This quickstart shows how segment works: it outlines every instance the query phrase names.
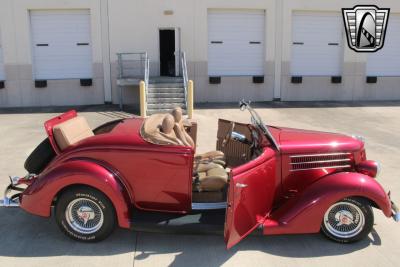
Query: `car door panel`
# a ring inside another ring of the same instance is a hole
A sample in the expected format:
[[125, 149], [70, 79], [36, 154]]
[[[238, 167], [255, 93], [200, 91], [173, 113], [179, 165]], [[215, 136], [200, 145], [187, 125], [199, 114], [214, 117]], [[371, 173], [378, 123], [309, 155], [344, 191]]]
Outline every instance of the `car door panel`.
[[248, 235], [260, 225], [262, 224], [264, 220], [271, 210], [274, 198], [274, 194], [276, 186], [276, 164], [275, 151], [267, 146], [259, 157], [231, 171], [225, 226], [225, 240], [228, 249], [235, 245]]

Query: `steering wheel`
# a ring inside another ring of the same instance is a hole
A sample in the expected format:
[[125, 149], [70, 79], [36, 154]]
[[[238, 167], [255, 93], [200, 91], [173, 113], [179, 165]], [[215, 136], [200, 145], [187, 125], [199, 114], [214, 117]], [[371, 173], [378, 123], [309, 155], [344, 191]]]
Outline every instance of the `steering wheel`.
[[222, 142], [222, 147], [224, 147], [228, 144], [231, 139], [231, 136], [235, 126], [235, 123], [234, 122], [230, 122], [230, 127], [227, 132]]

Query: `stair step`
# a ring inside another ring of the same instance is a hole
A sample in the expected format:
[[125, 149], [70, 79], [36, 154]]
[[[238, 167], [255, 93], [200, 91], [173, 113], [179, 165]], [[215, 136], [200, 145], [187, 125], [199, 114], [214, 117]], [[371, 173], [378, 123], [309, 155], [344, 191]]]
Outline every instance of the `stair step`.
[[148, 104], [155, 104], [160, 103], [158, 104], [167, 103], [184, 103], [185, 101], [185, 99], [183, 98], [148, 98], [147, 101]]
[[155, 83], [183, 83], [183, 78], [181, 77], [150, 77], [149, 82], [150, 83], [154, 84]]
[[156, 93], [184, 93], [184, 89], [182, 88], [148, 88], [148, 92], [149, 94]]
[[151, 92], [150, 94], [150, 91], [147, 95], [147, 96], [149, 99], [152, 98], [184, 98], [184, 93], [166, 92], [154, 92], [156, 93]]
[[[147, 115], [157, 114], [162, 113], [169, 113], [173, 110], [171, 109], [147, 109]], [[183, 115], [187, 115], [187, 111], [184, 109], [182, 109], [182, 111]]]
[[186, 108], [186, 106], [184, 102], [176, 103], [178, 102], [173, 102], [169, 103], [148, 103], [147, 106], [148, 109], [167, 109], [171, 110], [176, 107]]
[[147, 86], [150, 88], [184, 88], [184, 84], [182, 83], [151, 83]]

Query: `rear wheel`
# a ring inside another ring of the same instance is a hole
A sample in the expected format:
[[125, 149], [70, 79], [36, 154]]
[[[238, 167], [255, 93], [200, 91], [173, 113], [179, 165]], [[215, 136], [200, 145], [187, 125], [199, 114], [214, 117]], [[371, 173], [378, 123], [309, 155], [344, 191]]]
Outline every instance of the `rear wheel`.
[[62, 231], [69, 237], [75, 240], [87, 242], [93, 242], [100, 241], [106, 238], [111, 234], [115, 227], [115, 211], [113, 206], [109, 199], [102, 193], [94, 189], [87, 187], [74, 187], [64, 192], [59, 198], [56, 205], [56, 221]]
[[329, 207], [324, 216], [321, 228], [322, 233], [331, 240], [341, 243], [350, 243], [358, 241], [366, 237], [371, 232], [374, 221], [374, 215], [370, 203], [364, 199], [356, 198], [346, 198]]

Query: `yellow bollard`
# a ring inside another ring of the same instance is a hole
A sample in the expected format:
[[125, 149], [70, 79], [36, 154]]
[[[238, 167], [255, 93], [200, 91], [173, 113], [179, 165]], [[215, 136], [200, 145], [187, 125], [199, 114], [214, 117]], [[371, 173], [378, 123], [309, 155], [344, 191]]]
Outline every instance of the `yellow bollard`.
[[144, 81], [140, 81], [139, 88], [140, 86], [140, 116], [142, 117], [146, 117], [147, 106], [146, 97], [146, 88], [145, 83]]
[[194, 84], [192, 80], [189, 80], [188, 82], [187, 103], [187, 108], [188, 118], [191, 119], [193, 118], [194, 100]]

